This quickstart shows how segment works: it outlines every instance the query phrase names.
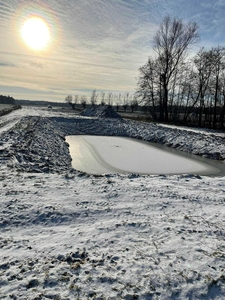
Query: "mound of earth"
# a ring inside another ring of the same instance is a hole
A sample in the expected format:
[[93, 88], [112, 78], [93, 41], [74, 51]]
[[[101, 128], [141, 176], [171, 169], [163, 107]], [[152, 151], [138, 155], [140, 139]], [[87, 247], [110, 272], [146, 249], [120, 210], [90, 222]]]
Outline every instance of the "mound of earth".
[[0, 109], [0, 116], [3, 116], [10, 113], [15, 110], [23, 108], [20, 106], [22, 105], [15, 105], [9, 108]]
[[122, 118], [119, 114], [115, 112], [113, 108], [110, 106], [91, 106], [87, 108], [80, 114], [83, 116], [95, 117], [102, 118]]

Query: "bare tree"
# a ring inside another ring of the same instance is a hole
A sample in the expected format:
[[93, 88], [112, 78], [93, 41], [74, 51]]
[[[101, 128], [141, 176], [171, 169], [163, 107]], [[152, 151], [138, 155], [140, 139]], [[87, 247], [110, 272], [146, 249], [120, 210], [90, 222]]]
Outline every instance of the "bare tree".
[[124, 111], [125, 113], [128, 107], [129, 99], [129, 92], [128, 92], [124, 94], [123, 101], [123, 105], [122, 105], [124, 109]]
[[119, 108], [121, 104], [121, 93], [120, 92], [118, 96], [117, 94], [115, 100], [116, 108], [117, 113], [119, 110]]
[[74, 98], [74, 109], [77, 104], [78, 104], [79, 100], [79, 95], [75, 95]]
[[73, 99], [72, 95], [68, 95], [65, 99], [66, 104], [67, 102], [74, 110], [73, 103]]
[[158, 108], [159, 108], [161, 119], [163, 119], [162, 108], [162, 99], [161, 94], [162, 94], [160, 82], [160, 69], [156, 59], [149, 58], [146, 64], [139, 69], [140, 74], [138, 84], [138, 88], [136, 93], [135, 94], [138, 100], [141, 105], [149, 108], [149, 111], [154, 121], [158, 119]]
[[225, 48], [220, 46], [217, 47], [212, 49], [213, 55], [213, 61], [212, 63], [214, 67], [213, 78], [214, 76], [213, 80], [214, 100], [214, 106], [213, 111], [214, 109], [213, 118], [213, 128], [216, 128], [217, 118], [217, 107], [219, 100], [219, 95], [221, 91], [221, 77], [225, 68]]
[[112, 106], [113, 104], [113, 93], [111, 92], [109, 92], [107, 98], [107, 105]]
[[105, 92], [101, 92], [101, 105], [104, 106], [105, 104]]
[[220, 125], [221, 129], [224, 129], [225, 112], [225, 72], [223, 72], [221, 78], [221, 104], [220, 121]]
[[134, 110], [136, 110], [138, 107], [138, 102], [136, 98], [134, 97], [132, 97], [130, 101], [130, 106], [133, 114]]
[[80, 99], [81, 102], [81, 106], [82, 104], [83, 109], [85, 109], [87, 104], [87, 97], [85, 96], [81, 96], [81, 101]]
[[186, 66], [183, 71], [183, 75], [179, 84], [180, 94], [181, 100], [182, 98], [182, 104], [181, 102], [183, 113], [181, 119], [183, 123], [187, 122], [188, 118], [190, 119], [191, 114], [193, 120], [193, 116], [192, 114], [194, 110], [194, 109], [197, 105], [196, 96], [196, 73], [193, 69], [193, 66], [190, 60], [189, 62]]
[[201, 127], [202, 125], [202, 117], [205, 107], [205, 101], [207, 93], [210, 93], [209, 90], [210, 79], [212, 75], [213, 69], [213, 64], [212, 66], [213, 58], [213, 54], [212, 50], [206, 50], [202, 47], [200, 50], [194, 58], [194, 66], [196, 71], [195, 76], [195, 80], [193, 80], [192, 85], [196, 85], [196, 96], [194, 105], [198, 103], [198, 126]]
[[93, 104], [93, 106], [96, 105], [97, 101], [98, 95], [96, 91], [96, 90], [97, 89], [93, 90], [90, 100], [92, 106]]
[[161, 73], [160, 76], [160, 83], [163, 93], [162, 97], [163, 107], [163, 119], [168, 122], [168, 99], [169, 91], [171, 87], [171, 82], [173, 77], [176, 73], [180, 63], [183, 61], [187, 52], [189, 46], [197, 42], [198, 38], [197, 28], [197, 24], [193, 22], [189, 23], [185, 25], [182, 20], [177, 19], [169, 17], [165, 17], [154, 39], [154, 49], [157, 54], [157, 58], [160, 68]]

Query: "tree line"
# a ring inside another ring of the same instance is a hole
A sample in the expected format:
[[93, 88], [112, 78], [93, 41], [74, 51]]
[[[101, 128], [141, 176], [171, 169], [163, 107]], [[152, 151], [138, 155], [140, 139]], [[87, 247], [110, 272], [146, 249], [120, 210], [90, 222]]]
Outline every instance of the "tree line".
[[15, 99], [13, 97], [9, 96], [0, 95], [0, 103], [3, 104], [15, 104]]
[[111, 92], [98, 92], [94, 89], [89, 99], [88, 100], [87, 96], [83, 96], [75, 95], [76, 96], [69, 95], [65, 98], [65, 102], [69, 104], [73, 110], [74, 109], [75, 109], [78, 104], [82, 106], [83, 110], [84, 109], [89, 105], [95, 106], [96, 105], [100, 105], [105, 106], [103, 105], [114, 106], [118, 112], [121, 107], [125, 113], [126, 112], [128, 108], [129, 107], [130, 107], [132, 112], [138, 108], [138, 102], [135, 96], [129, 93], [129, 92], [122, 94], [123, 93], [115, 94]]
[[197, 23], [191, 22], [185, 25], [182, 20], [166, 17], [163, 21], [159, 29], [154, 38], [154, 57], [149, 57], [147, 63], [139, 69], [138, 87], [136, 92], [136, 96], [140, 104], [146, 106], [153, 121], [170, 122], [212, 128], [224, 128], [225, 108], [225, 47], [219, 46], [209, 49], [201, 48], [191, 59], [188, 55], [189, 47], [197, 42], [199, 38]]
[[117, 94], [93, 91], [89, 99], [85, 96], [81, 96], [75, 95], [74, 99], [71, 95], [67, 96], [65, 100], [74, 109], [78, 102], [84, 109], [88, 105], [113, 105], [118, 110], [121, 106], [125, 112], [130, 105], [132, 112], [140, 105], [148, 114], [150, 119], [155, 121], [180, 124], [203, 127], [224, 129], [225, 115], [225, 48], [219, 45], [210, 49], [200, 48], [194, 56], [190, 57], [189, 52], [191, 47], [199, 41], [198, 25], [194, 22], [185, 23], [181, 20], [167, 16], [162, 22], [155, 36], [153, 45], [154, 55], [148, 58], [147, 63], [140, 67], [137, 89], [134, 95], [127, 93], [121, 94]]

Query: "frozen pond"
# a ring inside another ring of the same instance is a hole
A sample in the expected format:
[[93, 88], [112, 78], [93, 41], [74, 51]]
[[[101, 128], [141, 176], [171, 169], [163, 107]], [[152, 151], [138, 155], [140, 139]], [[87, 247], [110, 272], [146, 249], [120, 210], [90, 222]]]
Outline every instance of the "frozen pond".
[[223, 167], [222, 163], [207, 159], [202, 158], [160, 145], [129, 138], [110, 136], [97, 136], [79, 135], [75, 136], [67, 136], [66, 140], [69, 144], [70, 153], [72, 158], [72, 168], [92, 174], [117, 173], [162, 174], [188, 174], [211, 175], [220, 175], [221, 171]]

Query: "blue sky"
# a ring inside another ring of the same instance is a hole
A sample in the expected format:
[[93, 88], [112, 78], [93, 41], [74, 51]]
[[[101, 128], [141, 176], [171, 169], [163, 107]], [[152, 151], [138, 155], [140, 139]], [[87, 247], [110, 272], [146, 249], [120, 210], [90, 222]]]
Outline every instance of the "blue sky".
[[[90, 96], [92, 90], [119, 93], [134, 92], [137, 84], [138, 68], [146, 62], [149, 56], [153, 55], [152, 48], [154, 36], [163, 18], [168, 15], [181, 19], [185, 22], [194, 21], [199, 24], [200, 43], [191, 49], [195, 53], [201, 45], [207, 48], [219, 45], [225, 46], [225, 0], [107, 0], [37, 0], [33, 1], [21, 0], [0, 0], [0, 94], [10, 95], [18, 99], [28, 99], [56, 101], [63, 101], [68, 94]], [[42, 18], [48, 24], [51, 37], [48, 46], [45, 50], [39, 51], [30, 49], [21, 39], [21, 29], [23, 22], [31, 15], [36, 15]]]

